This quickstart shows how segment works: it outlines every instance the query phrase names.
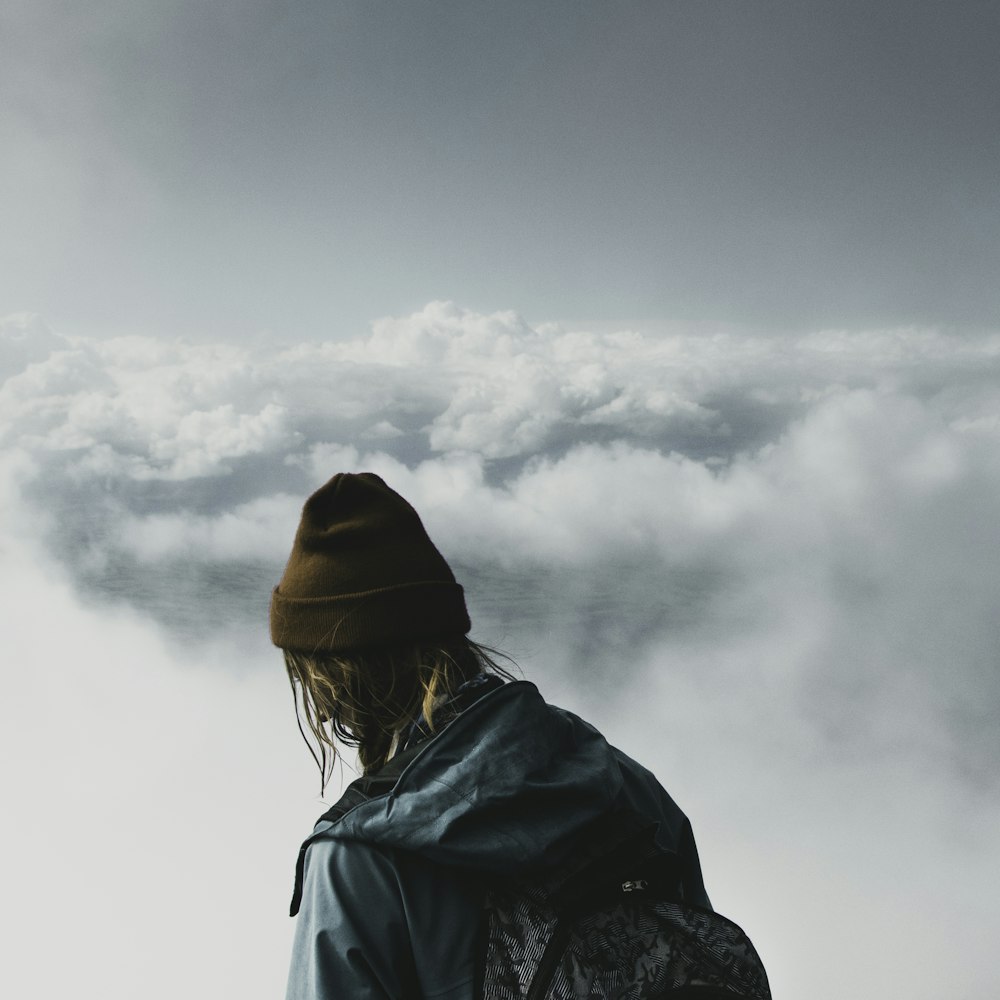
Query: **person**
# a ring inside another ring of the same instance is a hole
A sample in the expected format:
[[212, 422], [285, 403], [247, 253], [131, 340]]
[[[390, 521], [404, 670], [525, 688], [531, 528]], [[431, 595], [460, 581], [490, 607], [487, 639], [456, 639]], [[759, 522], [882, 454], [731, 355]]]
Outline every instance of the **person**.
[[362, 775], [317, 824], [299, 852], [292, 912], [297, 914], [287, 1000], [344, 1000], [348, 998], [470, 1000], [481, 991], [484, 901], [497, 886], [558, 884], [568, 872], [621, 869], [642, 839], [644, 855], [671, 859], [672, 897], [699, 912], [711, 913], [690, 822], [653, 775], [576, 715], [546, 703], [534, 684], [514, 677], [495, 653], [472, 640], [463, 590], [410, 504], [373, 473], [337, 474], [306, 501], [286, 569], [271, 597], [271, 640], [283, 650], [300, 724], [326, 787], [341, 744], [356, 746]]

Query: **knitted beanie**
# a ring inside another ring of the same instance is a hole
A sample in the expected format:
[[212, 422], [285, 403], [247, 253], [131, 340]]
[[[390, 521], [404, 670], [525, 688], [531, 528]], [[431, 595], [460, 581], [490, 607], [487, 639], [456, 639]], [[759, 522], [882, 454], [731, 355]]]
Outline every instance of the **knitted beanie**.
[[415, 510], [375, 474], [337, 474], [306, 501], [285, 572], [273, 592], [270, 610], [271, 641], [278, 647], [304, 652], [350, 652], [415, 640], [450, 637], [467, 633], [471, 626], [461, 585], [457, 584], [450, 567], [429, 538]]

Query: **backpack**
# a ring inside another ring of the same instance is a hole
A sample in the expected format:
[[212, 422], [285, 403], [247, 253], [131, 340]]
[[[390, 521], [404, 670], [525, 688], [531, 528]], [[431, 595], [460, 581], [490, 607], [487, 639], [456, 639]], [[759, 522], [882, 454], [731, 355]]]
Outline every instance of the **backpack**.
[[544, 882], [495, 883], [487, 889], [477, 972], [477, 1000], [734, 1000], [739, 997], [771, 1000], [766, 973], [754, 946], [740, 927], [715, 911], [683, 902], [677, 859], [654, 848], [648, 829], [609, 854], [599, 854], [575, 872], [548, 874]]

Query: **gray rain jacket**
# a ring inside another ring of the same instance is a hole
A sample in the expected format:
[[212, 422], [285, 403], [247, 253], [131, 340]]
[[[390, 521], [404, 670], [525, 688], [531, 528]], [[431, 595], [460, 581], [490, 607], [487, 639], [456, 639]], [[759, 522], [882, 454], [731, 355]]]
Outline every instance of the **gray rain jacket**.
[[521, 681], [483, 686], [486, 692], [440, 731], [401, 758], [391, 779], [361, 778], [319, 822], [300, 851], [292, 913], [298, 912], [287, 1000], [473, 1000], [476, 954], [486, 885], [492, 880], [518, 878], [538, 880], [593, 850], [594, 832], [649, 826], [657, 848], [676, 858], [683, 900], [708, 907], [692, 830], [686, 817], [650, 772], [606, 742], [597, 730], [573, 714], [545, 703], [533, 683]]

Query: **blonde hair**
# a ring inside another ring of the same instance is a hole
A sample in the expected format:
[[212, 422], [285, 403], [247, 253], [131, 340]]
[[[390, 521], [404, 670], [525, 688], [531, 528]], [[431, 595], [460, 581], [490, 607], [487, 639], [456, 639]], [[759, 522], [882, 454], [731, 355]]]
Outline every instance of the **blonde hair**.
[[461, 684], [484, 672], [512, 680], [512, 674], [496, 661], [510, 658], [462, 636], [437, 643], [417, 643], [350, 654], [325, 652], [309, 654], [285, 649], [284, 657], [294, 696], [299, 729], [320, 771], [322, 795], [339, 754], [337, 743], [355, 747], [364, 774], [378, 770], [389, 760], [409, 725], [423, 716], [433, 733], [435, 706], [452, 696]]

